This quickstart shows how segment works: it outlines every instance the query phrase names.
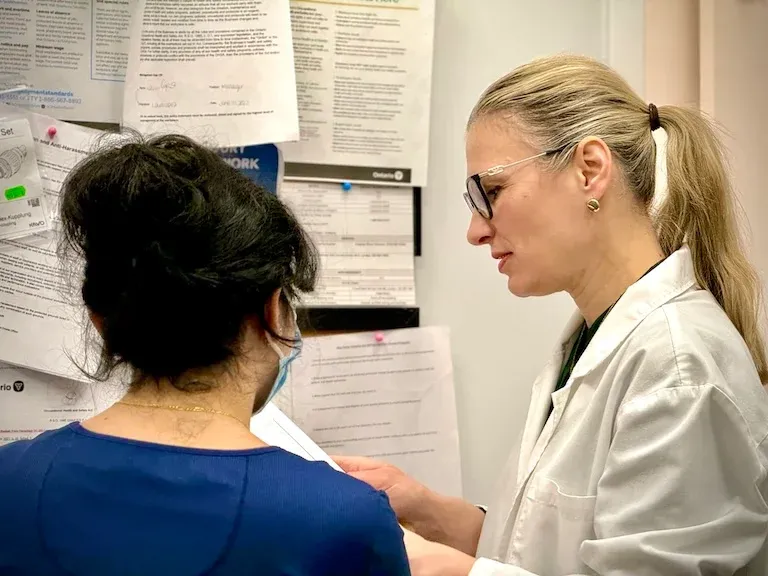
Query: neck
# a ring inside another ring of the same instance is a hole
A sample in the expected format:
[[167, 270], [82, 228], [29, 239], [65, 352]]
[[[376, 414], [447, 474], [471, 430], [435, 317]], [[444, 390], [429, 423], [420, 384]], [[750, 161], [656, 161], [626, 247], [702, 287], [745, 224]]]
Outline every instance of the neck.
[[589, 265], [584, 269], [579, 282], [569, 292], [588, 325], [594, 323], [596, 319], [619, 299], [629, 286], [636, 282], [647, 270], [664, 257], [663, 252], [650, 225], [629, 238], [624, 237], [620, 241], [608, 242], [597, 252]]
[[212, 373], [198, 374], [185, 379], [190, 382], [210, 382], [210, 386], [180, 390], [166, 380], [146, 380], [134, 385], [121, 401], [83, 423], [86, 428], [98, 433], [154, 443], [209, 449], [231, 450], [264, 447], [265, 443], [250, 432], [250, 421], [255, 405], [263, 402], [274, 378], [274, 371], [261, 364], [244, 371], [244, 367], [232, 367]]
[[257, 392], [255, 387], [246, 387], [226, 377], [218, 379], [212, 383], [210, 387], [196, 390], [180, 390], [166, 380], [146, 382], [133, 387], [123, 399], [128, 403], [162, 406], [170, 406], [199, 409], [199, 412], [185, 412], [181, 410], [176, 411], [192, 417], [196, 415], [201, 419], [211, 419], [213, 415], [232, 422], [236, 420], [248, 427], [252, 415]]

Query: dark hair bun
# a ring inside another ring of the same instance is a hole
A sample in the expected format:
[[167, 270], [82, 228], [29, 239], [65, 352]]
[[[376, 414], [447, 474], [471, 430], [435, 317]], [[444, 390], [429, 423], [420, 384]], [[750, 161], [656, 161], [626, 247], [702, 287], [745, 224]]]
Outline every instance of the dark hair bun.
[[62, 189], [61, 208], [65, 245], [83, 256], [86, 264], [81, 295], [90, 311], [103, 319], [104, 348], [99, 376], [106, 377], [118, 364], [126, 363], [148, 376], [174, 378], [191, 369], [215, 365], [234, 355], [245, 318], [256, 317], [265, 329], [264, 312], [267, 299], [280, 287], [289, 299], [314, 288], [318, 259], [309, 239], [288, 209], [275, 197], [229, 166], [215, 153], [182, 136], [163, 136], [144, 141], [135, 136], [129, 143], [109, 147], [88, 158], [71, 172]]

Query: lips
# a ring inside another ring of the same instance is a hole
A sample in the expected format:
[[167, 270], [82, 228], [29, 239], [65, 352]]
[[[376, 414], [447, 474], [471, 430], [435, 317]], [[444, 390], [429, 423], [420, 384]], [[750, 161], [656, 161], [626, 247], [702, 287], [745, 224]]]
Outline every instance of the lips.
[[499, 272], [501, 272], [508, 259], [512, 254], [511, 252], [506, 252], [504, 253], [493, 253], [492, 256], [493, 258], [498, 260], [498, 268]]

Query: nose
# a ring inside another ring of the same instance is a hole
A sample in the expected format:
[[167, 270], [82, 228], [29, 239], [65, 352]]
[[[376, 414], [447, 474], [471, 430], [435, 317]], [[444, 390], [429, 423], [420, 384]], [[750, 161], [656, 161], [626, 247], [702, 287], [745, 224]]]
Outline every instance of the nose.
[[476, 212], [473, 211], [469, 226], [467, 232], [467, 241], [473, 245], [478, 246], [490, 243], [493, 233], [493, 229], [490, 223], [490, 221], [484, 218]]

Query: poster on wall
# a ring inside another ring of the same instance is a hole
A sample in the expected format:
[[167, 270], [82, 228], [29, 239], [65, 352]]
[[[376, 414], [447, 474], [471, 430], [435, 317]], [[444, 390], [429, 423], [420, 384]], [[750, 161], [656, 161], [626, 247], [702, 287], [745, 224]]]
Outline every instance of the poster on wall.
[[[71, 360], [82, 362], [82, 346], [84, 342], [81, 329], [85, 314], [72, 304], [78, 301], [78, 295], [57, 255], [59, 235], [54, 230], [43, 233], [9, 239], [0, 239], [0, 361], [63, 377], [81, 380], [86, 379]], [[21, 118], [30, 125], [43, 193], [53, 222], [58, 212], [58, 192], [69, 171], [91, 151], [100, 133], [96, 131], [4, 105], [2, 112], [7, 118]], [[50, 127], [58, 128], [54, 140], [47, 135]]]
[[286, 160], [286, 179], [340, 181], [409, 186], [426, 185], [434, 30], [435, 0], [291, 0], [291, 12], [301, 136], [300, 141], [281, 145]]
[[218, 146], [241, 146], [297, 140], [299, 133], [289, 0], [218, 0], [214, 2], [188, 2], [177, 0], [139, 0], [133, 21], [123, 104], [123, 124], [144, 133], [175, 132]]
[[219, 155], [231, 166], [241, 172], [251, 180], [273, 194], [277, 195], [283, 178], [283, 161], [279, 148], [273, 144], [264, 144], [262, 145], [234, 147], [219, 149]]
[[319, 281], [314, 292], [303, 296], [302, 304], [309, 307], [348, 306], [381, 306], [410, 307], [416, 305], [414, 251], [413, 192], [412, 188], [357, 185], [347, 192], [336, 183], [284, 181], [281, 187], [280, 198], [290, 207], [317, 247], [321, 260]]
[[0, 91], [20, 86], [27, 88], [0, 95], [0, 100], [63, 120], [118, 123], [121, 115], [123, 86], [129, 48], [129, 27], [136, 0], [105, 1], [101, 0], [62, 1], [58, 0], [33, 0], [22, 2], [0, 2]]

